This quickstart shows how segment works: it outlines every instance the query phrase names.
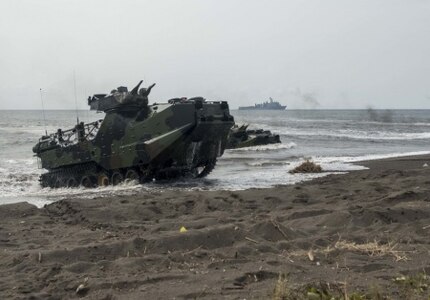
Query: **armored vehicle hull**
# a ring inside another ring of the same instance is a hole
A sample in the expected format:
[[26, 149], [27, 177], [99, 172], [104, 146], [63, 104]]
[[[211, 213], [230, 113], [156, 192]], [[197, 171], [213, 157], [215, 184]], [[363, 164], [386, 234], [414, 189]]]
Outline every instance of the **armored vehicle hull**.
[[56, 133], [42, 138], [33, 150], [40, 159], [41, 167], [49, 171], [39, 178], [43, 187], [72, 187], [76, 186], [93, 187], [99, 185], [117, 184], [124, 180], [136, 180], [142, 182], [155, 179], [171, 179], [184, 176], [205, 177], [214, 167], [218, 156], [222, 155], [226, 146], [228, 133], [234, 122], [226, 102], [206, 102], [202, 97], [186, 100], [149, 105], [142, 92], [140, 96], [126, 91], [125, 99], [129, 96], [129, 101], [112, 103], [113, 96], [94, 97], [88, 101], [92, 109], [99, 110], [101, 106], [106, 114], [104, 119], [88, 124], [79, 123], [75, 128], [67, 131], [60, 130]]
[[247, 130], [248, 125], [243, 125], [241, 126], [234, 126], [230, 131], [227, 143], [227, 149], [232, 149], [263, 145], [281, 143], [279, 135], [272, 134], [270, 131], [266, 131], [261, 129], [255, 130]]

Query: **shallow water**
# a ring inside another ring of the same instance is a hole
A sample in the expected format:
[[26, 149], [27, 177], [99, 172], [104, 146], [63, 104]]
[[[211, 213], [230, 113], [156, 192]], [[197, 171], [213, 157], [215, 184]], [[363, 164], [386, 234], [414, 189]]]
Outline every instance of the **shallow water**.
[[[0, 204], [27, 201], [40, 206], [72, 195], [82, 197], [109, 196], [115, 194], [135, 194], [144, 190], [187, 189], [217, 190], [222, 189], [237, 190], [255, 187], [269, 187], [281, 184], [290, 184], [328, 174], [304, 175], [294, 175], [287, 173], [305, 158], [311, 158], [322, 165], [323, 169], [332, 173], [345, 172], [364, 168], [351, 163], [358, 161], [405, 155], [430, 153], [430, 110], [397, 110], [391, 111], [369, 110], [288, 110], [284, 111], [232, 111], [237, 123], [251, 123], [250, 128], [262, 128], [281, 135], [282, 144], [253, 147], [226, 151], [223, 157], [219, 159], [216, 169], [206, 179], [181, 181], [165, 183], [151, 183], [143, 185], [127, 184], [114, 187], [104, 187], [91, 190], [81, 189], [42, 189], [38, 183], [38, 177], [44, 171], [39, 169], [31, 149], [45, 130], [42, 111], [0, 111]], [[65, 129], [73, 126], [76, 121], [76, 111], [46, 111], [46, 128], [49, 133], [61, 128]], [[79, 111], [79, 118], [83, 121], [92, 121], [103, 118], [103, 115], [88, 111]]]

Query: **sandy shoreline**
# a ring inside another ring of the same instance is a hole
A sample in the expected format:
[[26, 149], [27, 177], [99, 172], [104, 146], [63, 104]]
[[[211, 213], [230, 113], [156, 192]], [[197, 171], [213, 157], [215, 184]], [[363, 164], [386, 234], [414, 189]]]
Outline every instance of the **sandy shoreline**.
[[[83, 297], [91, 299], [180, 299], [184, 298], [235, 299], [253, 299], [270, 298], [280, 273], [287, 276], [289, 286], [299, 290], [309, 284], [320, 285], [328, 282], [333, 289], [340, 287], [348, 291], [365, 290], [374, 285], [394, 299], [403, 299], [403, 289], [395, 279], [430, 272], [430, 167], [422, 167], [426, 163], [430, 164], [430, 155], [361, 162], [368, 170], [354, 171], [344, 175], [332, 175], [296, 185], [238, 191], [149, 192], [134, 196], [120, 196], [108, 198], [62, 200], [39, 209], [27, 203], [0, 205], [0, 299], [16, 298], [51, 299]], [[428, 290], [416, 295], [427, 300]], [[77, 294], [76, 289], [82, 284], [83, 290]], [[178, 232], [183, 225], [188, 232]]]

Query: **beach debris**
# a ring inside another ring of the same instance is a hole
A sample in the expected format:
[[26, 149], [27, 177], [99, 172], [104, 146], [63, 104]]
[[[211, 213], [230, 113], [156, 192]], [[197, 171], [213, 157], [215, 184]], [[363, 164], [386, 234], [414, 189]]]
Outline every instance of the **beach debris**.
[[196, 251], [202, 248], [202, 245], [199, 246], [193, 249], [183, 253], [181, 254], [184, 255], [189, 254], [194, 252], [195, 251]]
[[312, 250], [309, 250], [307, 254], [309, 259], [309, 260], [313, 262], [315, 259], [315, 258], [314, 254]]
[[41, 263], [42, 261], [42, 254], [40, 251], [38, 254], [38, 262]]
[[419, 292], [424, 292], [428, 290], [430, 286], [430, 277], [425, 273], [420, 273], [416, 274], [407, 276], [403, 275], [399, 277], [392, 279], [395, 283], [399, 284], [404, 287], [406, 287], [409, 289], [413, 289]]
[[245, 239], [254, 243], [258, 244], [258, 241], [255, 240], [251, 238], [247, 237], [245, 237]]
[[85, 285], [84, 284], [80, 284], [77, 288], [76, 291], [77, 294], [81, 293], [85, 288]]
[[370, 242], [363, 244], [358, 244], [354, 242], [339, 240], [334, 246], [335, 249], [353, 251], [365, 253], [371, 256], [393, 256], [396, 261], [404, 261], [408, 260], [407, 256], [406, 256], [404, 251], [397, 250], [397, 244], [388, 243], [386, 244], [382, 244], [375, 240], [374, 242]]
[[118, 236], [108, 231], [104, 233], [102, 238], [105, 240], [108, 239], [113, 238]]
[[272, 299], [274, 300], [291, 299], [293, 298], [287, 298], [291, 296], [291, 293], [287, 278], [285, 274], [279, 273], [278, 279], [275, 285], [275, 286]]
[[424, 162], [423, 167], [428, 167], [428, 165], [429, 164], [425, 163]]
[[318, 173], [322, 172], [322, 170], [321, 166], [308, 159], [307, 160], [292, 170], [291, 170], [288, 172], [292, 174], [299, 173]]
[[307, 298], [311, 300], [317, 300], [321, 299], [321, 297], [319, 293], [312, 291], [308, 291], [307, 294]]
[[87, 276], [84, 280], [84, 282], [78, 286], [76, 290], [76, 294], [83, 294], [89, 290], [87, 289], [89, 289], [87, 285], [89, 279]]
[[180, 233], [184, 233], [188, 231], [184, 226], [182, 226], [179, 231]]
[[[317, 254], [321, 254], [326, 255], [336, 250], [341, 250], [346, 251], [357, 252], [365, 254], [372, 257], [392, 256], [396, 261], [406, 261], [410, 259], [406, 255], [407, 251], [398, 250], [398, 244], [394, 243], [381, 243], [377, 241], [361, 244], [351, 241], [343, 240], [339, 239], [335, 244], [326, 248], [322, 249], [315, 249], [307, 251], [305, 250], [300, 250], [288, 252], [288, 256], [282, 255], [283, 256], [290, 260], [290, 257], [299, 257], [308, 256], [309, 260], [315, 261]], [[317, 265], [320, 265], [320, 262], [316, 262]]]
[[272, 225], [283, 235], [285, 239], [288, 239], [288, 237], [284, 231], [283, 231], [281, 227], [275, 220], [271, 220]]

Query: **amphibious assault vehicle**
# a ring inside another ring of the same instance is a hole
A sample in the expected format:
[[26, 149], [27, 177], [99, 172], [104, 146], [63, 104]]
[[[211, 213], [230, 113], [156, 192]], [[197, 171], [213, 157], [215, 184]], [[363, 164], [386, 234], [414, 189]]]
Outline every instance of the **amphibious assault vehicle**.
[[201, 97], [172, 99], [165, 103], [155, 103], [148, 106], [148, 96], [155, 83], [147, 88], [140, 88], [141, 82], [130, 91], [125, 87], [120, 87], [108, 94], [97, 94], [88, 98], [88, 104], [92, 110], [105, 112], [104, 119], [86, 124], [79, 122], [74, 128], [67, 130], [58, 129], [55, 133], [43, 136], [33, 148], [33, 152], [40, 159], [41, 167], [49, 171], [40, 176], [41, 186], [46, 187], [94, 187], [98, 185], [115, 185], [125, 180], [135, 180], [142, 182], [157, 179], [172, 179], [185, 176], [196, 177], [204, 177], [215, 167], [217, 157], [222, 155], [226, 146], [229, 130], [234, 124], [234, 118], [230, 115], [228, 102], [210, 102]]
[[270, 131], [261, 129], [253, 130], [249, 130], [247, 125], [242, 125], [240, 126], [236, 125], [231, 128], [228, 139], [227, 145], [227, 149], [231, 149], [247, 147], [263, 145], [281, 143], [279, 135], [272, 134]]

